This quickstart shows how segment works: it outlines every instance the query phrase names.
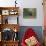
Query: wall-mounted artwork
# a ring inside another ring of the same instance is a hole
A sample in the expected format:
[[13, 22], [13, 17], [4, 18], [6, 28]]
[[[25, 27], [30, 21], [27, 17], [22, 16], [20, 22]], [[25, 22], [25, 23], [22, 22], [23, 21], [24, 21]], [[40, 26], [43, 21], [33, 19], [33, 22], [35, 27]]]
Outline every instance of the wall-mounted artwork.
[[23, 18], [28, 19], [32, 18], [36, 18], [36, 8], [23, 8]]

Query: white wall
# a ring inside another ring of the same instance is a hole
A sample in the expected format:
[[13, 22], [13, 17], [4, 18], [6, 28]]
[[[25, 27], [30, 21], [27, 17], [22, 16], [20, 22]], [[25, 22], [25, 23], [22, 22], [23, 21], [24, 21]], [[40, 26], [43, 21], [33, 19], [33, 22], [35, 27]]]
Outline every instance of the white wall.
[[[42, 0], [24, 0], [24, 3], [23, 8], [36, 8], [37, 10], [37, 18], [35, 19], [23, 19], [23, 15], [22, 17], [23, 13], [21, 13], [20, 19], [18, 19], [22, 21], [20, 21], [20, 25], [29, 26], [43, 26], [43, 9], [41, 8], [43, 8], [42, 4]], [[22, 12], [24, 11], [20, 11]], [[21, 7], [21, 9], [22, 9], [22, 8]]]
[[[17, 0], [18, 4], [17, 6], [21, 7], [20, 8], [20, 12], [19, 10], [20, 15], [19, 18], [19, 22], [20, 26], [42, 26], [43, 24], [43, 11], [42, 7], [43, 9], [42, 4], [42, 0], [20, 0], [22, 1], [18, 0]], [[23, 8], [36, 8], [37, 10], [37, 15], [36, 19], [23, 19]], [[0, 6], [4, 7], [5, 5], [5, 7], [10, 6], [14, 6], [15, 5], [14, 1], [16, 0], [8, 0], [10, 1], [6, 0], [0, 0]]]

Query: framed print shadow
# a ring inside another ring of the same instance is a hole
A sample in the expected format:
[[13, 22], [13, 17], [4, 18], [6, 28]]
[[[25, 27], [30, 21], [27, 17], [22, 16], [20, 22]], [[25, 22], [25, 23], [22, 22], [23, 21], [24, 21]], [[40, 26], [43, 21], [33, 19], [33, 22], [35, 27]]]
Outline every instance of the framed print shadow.
[[36, 8], [23, 8], [23, 18], [26, 19], [36, 18]]

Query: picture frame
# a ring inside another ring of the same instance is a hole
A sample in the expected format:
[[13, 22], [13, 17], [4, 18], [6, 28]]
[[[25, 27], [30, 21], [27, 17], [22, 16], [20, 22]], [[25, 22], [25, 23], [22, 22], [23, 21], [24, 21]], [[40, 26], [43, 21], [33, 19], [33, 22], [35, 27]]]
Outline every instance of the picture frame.
[[9, 10], [2, 10], [2, 15], [9, 15]]
[[26, 19], [36, 18], [36, 13], [37, 15], [36, 11], [36, 8], [23, 8], [23, 18]]

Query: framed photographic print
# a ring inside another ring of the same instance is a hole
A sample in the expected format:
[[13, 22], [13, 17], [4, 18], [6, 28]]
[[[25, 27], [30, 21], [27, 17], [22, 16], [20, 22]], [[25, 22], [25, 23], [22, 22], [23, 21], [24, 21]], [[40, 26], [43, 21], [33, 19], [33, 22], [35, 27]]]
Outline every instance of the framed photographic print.
[[2, 10], [2, 15], [9, 15], [9, 10]]
[[28, 19], [32, 18], [36, 18], [36, 8], [23, 8], [23, 18]]

